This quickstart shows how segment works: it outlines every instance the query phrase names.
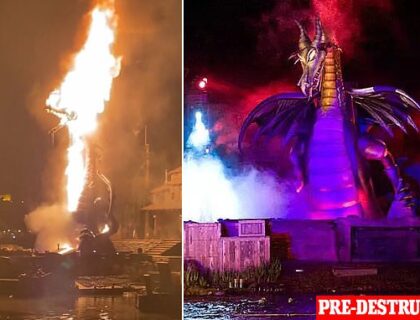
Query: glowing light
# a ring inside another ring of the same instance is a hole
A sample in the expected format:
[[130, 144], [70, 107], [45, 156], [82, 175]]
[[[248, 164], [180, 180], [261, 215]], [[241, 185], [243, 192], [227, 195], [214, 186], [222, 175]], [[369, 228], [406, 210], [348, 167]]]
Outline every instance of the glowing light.
[[105, 233], [109, 232], [110, 228], [108, 224], [105, 224], [103, 228], [102, 228], [100, 232], [101, 234], [105, 234]]
[[261, 218], [272, 217], [274, 212], [281, 212], [285, 205], [285, 200], [281, 195], [282, 189], [272, 176], [251, 169], [240, 175], [232, 176], [218, 157], [207, 148], [210, 143], [209, 132], [202, 120], [202, 113], [197, 111], [195, 125], [188, 139], [191, 149], [187, 149], [183, 166], [183, 221], [213, 222], [220, 218], [226, 219], [249, 218]]
[[207, 85], [208, 81], [208, 79], [206, 78], [202, 78], [199, 82], [198, 80], [198, 84], [197, 84], [200, 89], [205, 89]]
[[66, 243], [62, 245], [59, 245], [59, 248], [58, 253], [61, 255], [68, 253], [74, 250], [73, 248], [70, 244]]
[[200, 81], [198, 85], [201, 89], [204, 89], [206, 87], [206, 83], [204, 81]]
[[211, 222], [215, 221], [219, 218], [238, 218], [240, 213], [239, 206], [239, 200], [236, 195], [231, 181], [225, 176], [223, 163], [218, 159], [210, 156], [206, 156], [200, 159], [189, 158], [184, 162], [183, 171], [183, 218], [185, 221], [189, 220], [207, 222]]
[[356, 200], [352, 200], [354, 201], [349, 201], [342, 204], [342, 208], [346, 208], [354, 206], [359, 202]]
[[189, 145], [192, 146], [197, 149], [200, 150], [206, 147], [210, 142], [209, 130], [206, 128], [203, 122], [202, 118], [202, 114], [199, 110], [195, 114], [195, 124], [192, 132], [189, 137], [188, 142]]
[[82, 49], [75, 57], [72, 70], [68, 72], [59, 88], [53, 91], [45, 102], [52, 109], [53, 114], [60, 118], [60, 124], [67, 127], [69, 134], [69, 144], [67, 158], [68, 163], [65, 173], [67, 177], [67, 208], [71, 213], [77, 210], [80, 196], [86, 183], [87, 165], [87, 147], [86, 140], [89, 134], [93, 133], [97, 126], [97, 116], [104, 111], [105, 103], [109, 101], [113, 78], [118, 76], [120, 68], [120, 58], [112, 55], [112, 46], [114, 42], [115, 16], [112, 2], [108, 2], [108, 6], [99, 5], [92, 10], [91, 17], [91, 23], [87, 39]]

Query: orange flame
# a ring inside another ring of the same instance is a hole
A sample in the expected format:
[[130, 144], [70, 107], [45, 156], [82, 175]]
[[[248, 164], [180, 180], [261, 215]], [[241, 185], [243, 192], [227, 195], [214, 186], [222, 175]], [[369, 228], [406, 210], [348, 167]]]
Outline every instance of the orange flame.
[[66, 243], [65, 242], [62, 246], [60, 243], [58, 250], [58, 254], [59, 254], [63, 255], [68, 253], [74, 250], [74, 249], [70, 244]]
[[68, 164], [65, 173], [67, 177], [67, 208], [71, 213], [77, 210], [79, 199], [86, 183], [87, 169], [87, 152], [86, 138], [95, 131], [97, 124], [97, 117], [104, 111], [105, 103], [109, 100], [113, 79], [119, 75], [121, 57], [112, 55], [112, 48], [115, 38], [115, 32], [116, 22], [114, 9], [112, 5], [106, 6], [96, 6], [91, 13], [91, 23], [86, 41], [82, 49], [75, 57], [72, 70], [68, 72], [59, 88], [52, 92], [46, 101], [47, 106], [54, 110], [54, 114], [60, 118], [60, 124], [68, 128], [70, 143], [67, 156]]
[[105, 224], [101, 230], [100, 231], [101, 234], [105, 234], [105, 233], [109, 232], [110, 228], [108, 224]]

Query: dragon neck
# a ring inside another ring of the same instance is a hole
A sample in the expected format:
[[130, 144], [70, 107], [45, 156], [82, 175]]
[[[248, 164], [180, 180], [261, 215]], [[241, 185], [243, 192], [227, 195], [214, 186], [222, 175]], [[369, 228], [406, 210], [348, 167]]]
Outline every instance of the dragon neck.
[[342, 77], [340, 55], [340, 50], [335, 47], [328, 49], [327, 54], [325, 58], [322, 81], [321, 86], [321, 109], [325, 112], [340, 106], [342, 99], [343, 86]]

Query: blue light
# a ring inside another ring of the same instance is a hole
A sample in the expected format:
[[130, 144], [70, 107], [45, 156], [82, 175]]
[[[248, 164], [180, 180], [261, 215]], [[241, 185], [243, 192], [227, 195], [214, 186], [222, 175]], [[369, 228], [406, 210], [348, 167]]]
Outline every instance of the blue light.
[[198, 110], [195, 114], [195, 123], [192, 132], [189, 137], [188, 142], [188, 144], [197, 150], [201, 150], [205, 148], [210, 142], [210, 138], [209, 131], [205, 126], [203, 122], [202, 115], [203, 114], [199, 111]]

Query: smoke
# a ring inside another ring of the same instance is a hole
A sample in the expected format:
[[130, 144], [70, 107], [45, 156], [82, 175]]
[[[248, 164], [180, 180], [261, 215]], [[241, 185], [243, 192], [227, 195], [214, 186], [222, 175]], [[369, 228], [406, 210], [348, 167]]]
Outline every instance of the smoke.
[[296, 49], [292, 44], [296, 44], [297, 46], [298, 33], [295, 20], [302, 21], [310, 20], [312, 13], [309, 7], [300, 6], [297, 1], [279, 1], [276, 6], [269, 11], [262, 14], [259, 20], [255, 23], [256, 27], [259, 31], [257, 35], [257, 52], [268, 62], [274, 65], [283, 64]]
[[[60, 82], [61, 75], [66, 72], [69, 57], [80, 48], [87, 23], [86, 14], [90, 6], [89, 1], [70, 1], [40, 0], [27, 1], [21, 0], [5, 0], [0, 2], [0, 44], [2, 49], [0, 53], [0, 89], [1, 111], [4, 116], [0, 118], [0, 134], [5, 138], [2, 145], [3, 150], [0, 168], [0, 190], [12, 194], [15, 201], [14, 210], [14, 218], [19, 224], [23, 224], [23, 215], [40, 204], [54, 197], [52, 190], [58, 190], [61, 182], [55, 174], [56, 168], [58, 173], [63, 159], [57, 158], [53, 165], [49, 160], [58, 148], [52, 148], [47, 131], [56, 124], [56, 119], [45, 114], [43, 110], [45, 99], [56, 84]], [[48, 171], [48, 179], [44, 172]]]
[[248, 168], [243, 173], [236, 175], [230, 174], [220, 159], [214, 155], [207, 155], [200, 158], [187, 158], [184, 163], [183, 170], [183, 219], [203, 222], [211, 222], [220, 219], [245, 219], [285, 217], [288, 210], [288, 186], [279, 183], [273, 175], [267, 172], [258, 171], [254, 168]]
[[[132, 210], [138, 210], [146, 203], [150, 188], [163, 182], [165, 169], [172, 169], [181, 165], [182, 160], [181, 151], [182, 147], [181, 132], [181, 85], [182, 77], [181, 60], [181, 4], [178, 0], [160, 1], [131, 1], [116, 1], [116, 11], [119, 18], [116, 42], [116, 53], [122, 56], [121, 74], [114, 81], [111, 99], [102, 117], [98, 136], [99, 144], [103, 149], [102, 172], [108, 176], [113, 185], [115, 193], [115, 211], [118, 219], [123, 220], [125, 215], [129, 216], [135, 214]], [[150, 146], [150, 186], [145, 183], [145, 129], [147, 125], [147, 142]]]
[[[26, 212], [39, 212], [35, 208], [45, 203], [62, 203], [64, 194], [67, 133], [63, 130], [56, 134], [54, 146], [47, 132], [57, 124], [57, 119], [43, 110], [48, 94], [60, 83], [72, 64], [74, 56], [82, 47], [90, 21], [88, 13], [97, 1], [51, 0], [5, 0], [0, 2], [0, 42], [2, 49], [0, 53], [0, 97], [4, 117], [0, 117], [0, 131], [4, 140], [0, 170], [1, 174], [0, 187], [3, 193], [11, 193], [17, 204], [24, 201], [25, 209], [16, 209], [15, 219], [21, 223]], [[148, 125], [148, 140], [151, 150], [151, 186], [162, 182], [165, 170], [181, 165], [181, 83], [182, 79], [181, 34], [181, 2], [177, 0], [159, 1], [115, 0], [118, 18], [118, 28], [116, 38], [116, 56], [122, 56], [122, 67], [120, 76], [114, 81], [110, 101], [101, 117], [97, 136], [91, 138], [103, 149], [102, 162], [98, 167], [111, 180], [116, 196], [116, 217], [120, 220], [127, 206], [141, 208], [149, 191], [142, 183], [143, 173], [144, 126]], [[26, 218], [32, 222], [34, 218]]]
[[290, 186], [285, 182], [281, 184], [272, 173], [265, 171], [259, 171], [254, 168], [249, 168], [244, 173], [234, 177], [233, 182], [238, 196], [241, 200], [240, 212], [241, 212], [240, 216], [246, 218], [275, 218], [286, 217], [288, 210], [290, 196]]
[[63, 205], [53, 204], [55, 205], [42, 205], [27, 215], [25, 217], [25, 222], [29, 230], [37, 235], [35, 246], [35, 249], [39, 251], [57, 251], [58, 247], [68, 245], [74, 247], [77, 245], [76, 241], [78, 234], [78, 229], [76, 224], [72, 218], [72, 216]]
[[204, 222], [211, 222], [221, 218], [235, 218], [239, 217], [239, 198], [235, 192], [233, 182], [229, 180], [224, 171], [224, 167], [220, 159], [208, 155], [201, 157], [191, 157], [187, 154], [186, 159], [183, 165], [183, 219], [186, 221], [190, 220]]
[[[351, 57], [364, 39], [364, 22], [362, 18], [367, 12], [389, 16], [394, 10], [393, 3], [389, 0], [312, 0], [309, 2], [287, 1], [279, 1], [277, 5], [271, 10], [262, 14], [255, 26], [259, 29], [257, 50], [263, 56], [275, 63], [285, 59], [291, 52], [295, 51], [297, 46], [298, 32], [295, 22], [296, 19], [305, 25], [309, 34], [313, 33], [314, 27], [313, 27], [316, 16], [320, 18], [328, 35], [343, 49], [344, 53]], [[394, 22], [390, 21], [393, 25], [392, 31], [399, 29]], [[291, 50], [289, 44], [295, 42], [296, 44], [295, 48]]]
[[[57, 244], [76, 238], [70, 235], [70, 224], [63, 209], [56, 205], [39, 205], [43, 203], [60, 203], [63, 198], [63, 177], [65, 158], [65, 134], [59, 136], [53, 148], [48, 132], [56, 123], [56, 119], [47, 115], [43, 110], [46, 98], [55, 85], [60, 83], [62, 75], [67, 72], [73, 54], [79, 50], [84, 40], [89, 21], [87, 13], [93, 4], [89, 1], [71, 1], [35, 0], [30, 2], [19, 0], [5, 0], [0, 3], [0, 42], [2, 49], [0, 53], [0, 97], [3, 116], [0, 121], [0, 132], [4, 139], [2, 156], [0, 169], [2, 178], [0, 182], [0, 189], [12, 193], [14, 201], [14, 218], [20, 225], [24, 223], [32, 231], [39, 234], [36, 246], [38, 250], [57, 250]], [[24, 220], [23, 215], [31, 212]]]
[[[188, 141], [190, 141], [185, 152], [183, 168], [183, 219], [202, 222], [212, 222], [220, 218], [227, 219], [265, 218], [284, 217], [288, 212], [289, 187], [286, 183], [280, 184], [272, 172], [260, 171], [252, 167], [245, 168], [239, 173], [232, 173], [214, 152], [209, 152], [209, 148], [203, 149], [202, 140], [195, 137], [200, 130], [193, 129]], [[201, 116], [196, 122], [195, 127], [202, 128]], [[199, 141], [199, 144], [194, 144], [194, 141]]]
[[353, 53], [357, 46], [363, 38], [361, 17], [362, 11], [366, 8], [374, 8], [378, 15], [380, 13], [389, 14], [394, 9], [390, 0], [374, 0], [364, 1], [350, 0], [346, 1], [334, 0], [312, 0], [314, 12], [317, 16], [319, 16], [329, 34], [343, 49], [346, 52], [350, 55]]

